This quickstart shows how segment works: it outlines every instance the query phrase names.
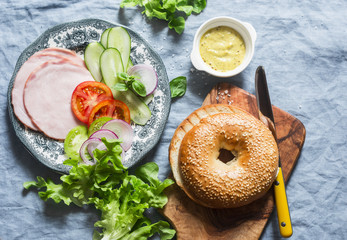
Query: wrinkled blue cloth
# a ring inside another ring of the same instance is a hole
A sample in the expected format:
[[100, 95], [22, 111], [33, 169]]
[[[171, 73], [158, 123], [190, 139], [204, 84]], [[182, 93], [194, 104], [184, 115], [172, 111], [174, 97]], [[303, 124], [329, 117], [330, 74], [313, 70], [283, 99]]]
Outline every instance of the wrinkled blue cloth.
[[[4, 0], [0, 1], [0, 122], [0, 240], [27, 239], [91, 239], [94, 228], [93, 225], [99, 216], [97, 211], [91, 208], [81, 208], [56, 204], [52, 201], [43, 202], [34, 191], [23, 191], [23, 182], [33, 180], [37, 175], [58, 179], [59, 175], [40, 163], [30, 155], [16, 136], [10, 121], [7, 106], [7, 89], [17, 60], [22, 51], [47, 29], [62, 23], [88, 18], [96, 18], [125, 25], [136, 31], [150, 43], [162, 58], [170, 80], [181, 75], [188, 77], [188, 87], [185, 96], [172, 101], [171, 111], [164, 131], [159, 143], [141, 163], [154, 160], [160, 167], [160, 178], [164, 179], [170, 172], [168, 161], [168, 147], [174, 131], [178, 125], [188, 114], [201, 105], [204, 98], [216, 83], [225, 81], [237, 85], [254, 95], [254, 72], [258, 65], [263, 65], [266, 69], [271, 97], [273, 104], [288, 112], [303, 122], [307, 130], [306, 140], [300, 157], [287, 185], [287, 193], [294, 231], [292, 239], [347, 239], [347, 172], [346, 168], [347, 150], [347, 34], [346, 2], [344, 0], [320, 1], [208, 1], [206, 9], [200, 15], [192, 15], [187, 19], [185, 31], [181, 36], [168, 29], [166, 22], [154, 19], [150, 20], [143, 17], [140, 8], [119, 9], [120, 1], [70, 0], [44, 1]], [[232, 17], [251, 23], [257, 31], [257, 37], [254, 58], [246, 70], [237, 76], [224, 79], [216, 78], [195, 70], [190, 61], [189, 57], [195, 32], [204, 21], [210, 18], [223, 15]], [[276, 216], [273, 212], [260, 239], [280, 239]], [[152, 218], [161, 219], [159, 213], [151, 212]]]

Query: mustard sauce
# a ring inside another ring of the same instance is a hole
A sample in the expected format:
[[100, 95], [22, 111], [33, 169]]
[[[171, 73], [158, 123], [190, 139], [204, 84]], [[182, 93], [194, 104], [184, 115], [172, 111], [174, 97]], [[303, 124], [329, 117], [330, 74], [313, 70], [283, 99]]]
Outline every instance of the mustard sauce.
[[213, 69], [220, 72], [224, 72], [232, 70], [239, 66], [244, 58], [246, 50], [244, 41], [242, 37], [238, 32], [233, 29], [229, 27], [223, 26], [218, 26], [207, 31], [201, 38], [199, 46], [200, 54], [204, 62], [210, 66]]

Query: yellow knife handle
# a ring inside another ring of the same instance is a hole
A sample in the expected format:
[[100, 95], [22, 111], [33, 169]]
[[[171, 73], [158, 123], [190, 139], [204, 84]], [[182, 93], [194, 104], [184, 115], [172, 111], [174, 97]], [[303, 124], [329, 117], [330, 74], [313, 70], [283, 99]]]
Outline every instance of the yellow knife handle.
[[274, 183], [274, 189], [275, 199], [277, 211], [279, 228], [280, 228], [280, 232], [282, 236], [287, 238], [291, 236], [292, 234], [292, 227], [287, 198], [285, 189], [285, 185], [282, 170], [280, 166], [276, 179]]

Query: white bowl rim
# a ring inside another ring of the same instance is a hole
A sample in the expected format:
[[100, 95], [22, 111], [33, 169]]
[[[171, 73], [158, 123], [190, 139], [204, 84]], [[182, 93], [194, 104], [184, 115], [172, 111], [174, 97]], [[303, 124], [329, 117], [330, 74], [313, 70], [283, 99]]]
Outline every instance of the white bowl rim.
[[[193, 44], [193, 48], [190, 56], [192, 63], [196, 69], [203, 71], [215, 76], [220, 77], [229, 77], [234, 76], [238, 74], [244, 70], [249, 64], [254, 54], [254, 48], [256, 37], [256, 32], [252, 25], [247, 22], [243, 22], [237, 19], [231, 17], [225, 16], [218, 16], [220, 17], [215, 17], [208, 20], [201, 25], [195, 34]], [[199, 48], [199, 42], [202, 35], [208, 30], [218, 26], [227, 26], [232, 28], [239, 32], [243, 38], [245, 42], [246, 46], [246, 55], [244, 59], [240, 65], [234, 69], [229, 71], [223, 72], [218, 71], [214, 70], [207, 65], [202, 59], [200, 55]]]

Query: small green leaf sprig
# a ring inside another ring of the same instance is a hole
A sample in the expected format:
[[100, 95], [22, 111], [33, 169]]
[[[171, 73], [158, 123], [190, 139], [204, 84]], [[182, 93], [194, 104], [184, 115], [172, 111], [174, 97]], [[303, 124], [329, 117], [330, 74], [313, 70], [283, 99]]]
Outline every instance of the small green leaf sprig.
[[120, 91], [127, 91], [130, 89], [132, 90], [140, 96], [143, 97], [147, 96], [146, 95], [146, 89], [144, 85], [139, 81], [136, 78], [136, 76], [132, 76], [127, 74], [128, 73], [118, 73], [117, 76], [119, 79], [123, 81], [116, 84], [115, 83], [114, 89]]

